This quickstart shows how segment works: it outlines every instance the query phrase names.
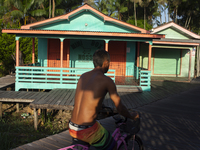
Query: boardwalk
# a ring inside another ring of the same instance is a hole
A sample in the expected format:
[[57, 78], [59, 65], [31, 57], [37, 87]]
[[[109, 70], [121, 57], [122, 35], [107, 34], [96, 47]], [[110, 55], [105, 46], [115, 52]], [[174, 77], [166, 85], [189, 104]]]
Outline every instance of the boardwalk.
[[[200, 121], [200, 99], [199, 101], [200, 93], [200, 86], [198, 85], [197, 87], [190, 90], [169, 96], [151, 103], [144, 106], [138, 107], [136, 110], [140, 112], [141, 116], [141, 129], [138, 134], [142, 139], [144, 144], [145, 150], [200, 150], [200, 126], [199, 128]], [[34, 150], [36, 149], [53, 150], [70, 145], [71, 141], [68, 131], [64, 131], [64, 132], [47, 137], [18, 147], [14, 150]], [[113, 119], [110, 117], [101, 121], [105, 128], [112, 132], [114, 129]]]
[[14, 85], [15, 81], [15, 76], [13, 75], [8, 75], [4, 77], [1, 77], [0, 80], [0, 91], [2, 89], [6, 89], [8, 86], [13, 85]]

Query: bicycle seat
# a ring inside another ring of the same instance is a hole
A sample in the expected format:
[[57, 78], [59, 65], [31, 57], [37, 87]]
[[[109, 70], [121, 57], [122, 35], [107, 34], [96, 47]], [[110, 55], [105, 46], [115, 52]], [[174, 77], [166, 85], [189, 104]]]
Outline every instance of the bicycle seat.
[[75, 138], [72, 138], [72, 142], [73, 140], [72, 145], [79, 144], [86, 146], [90, 146], [90, 144], [88, 143]]

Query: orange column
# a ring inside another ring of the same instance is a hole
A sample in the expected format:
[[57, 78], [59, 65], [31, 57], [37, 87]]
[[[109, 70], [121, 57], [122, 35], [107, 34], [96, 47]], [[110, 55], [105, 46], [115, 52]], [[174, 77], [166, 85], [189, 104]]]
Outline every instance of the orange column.
[[149, 43], [149, 47], [148, 60], [148, 69], [150, 72], [151, 68], [151, 57], [152, 51], [152, 47]]
[[20, 38], [16, 39], [16, 66], [19, 66], [19, 39]]
[[63, 65], [63, 40], [61, 40], [60, 47], [60, 66], [62, 69]]
[[35, 38], [32, 38], [32, 63], [35, 63]]
[[137, 42], [137, 67], [139, 67], [139, 56], [140, 46], [140, 42]]
[[105, 40], [105, 49], [108, 53], [108, 44], [109, 40]]
[[67, 51], [67, 68], [69, 68], [69, 58], [70, 52], [70, 48], [68, 46]]

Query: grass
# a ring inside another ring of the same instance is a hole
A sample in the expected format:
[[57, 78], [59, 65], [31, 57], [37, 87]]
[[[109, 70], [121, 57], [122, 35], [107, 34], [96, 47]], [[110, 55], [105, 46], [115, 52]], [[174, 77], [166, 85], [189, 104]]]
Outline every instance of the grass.
[[34, 128], [33, 118], [28, 118], [24, 119], [21, 117], [21, 113], [11, 112], [12, 113], [8, 113], [1, 119], [0, 120], [0, 149], [5, 150], [6, 150], [18, 147], [19, 146], [48, 136], [53, 134], [58, 133], [62, 131], [67, 129], [66, 122], [64, 123], [66, 124], [61, 123], [56, 119], [52, 117], [52, 114], [48, 114], [47, 122], [44, 124], [40, 124], [40, 126], [39, 130], [35, 131]]

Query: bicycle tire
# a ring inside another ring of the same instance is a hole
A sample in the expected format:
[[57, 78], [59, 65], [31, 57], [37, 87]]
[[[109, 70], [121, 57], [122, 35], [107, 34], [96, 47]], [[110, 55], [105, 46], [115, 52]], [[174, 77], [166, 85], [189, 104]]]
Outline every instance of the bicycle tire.
[[[142, 141], [139, 136], [135, 135], [134, 146], [134, 150], [144, 150], [143, 144]], [[127, 136], [125, 140], [127, 146], [127, 150], [132, 150], [133, 142], [132, 144], [133, 138], [133, 136]], [[125, 150], [125, 147], [123, 143], [122, 143], [119, 148], [118, 150]]]

